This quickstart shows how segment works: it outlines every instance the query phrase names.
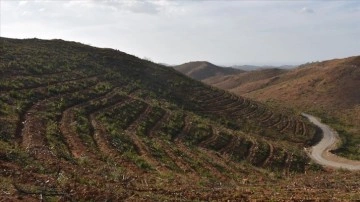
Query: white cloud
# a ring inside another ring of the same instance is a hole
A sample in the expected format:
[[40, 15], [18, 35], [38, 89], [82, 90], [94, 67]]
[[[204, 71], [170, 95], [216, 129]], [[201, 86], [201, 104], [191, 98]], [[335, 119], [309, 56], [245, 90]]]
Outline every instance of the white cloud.
[[[102, 47], [109, 47], [140, 56], [152, 58], [154, 61], [175, 64], [193, 60], [207, 60], [219, 64], [250, 63], [254, 64], [277, 63], [295, 63], [360, 54], [360, 42], [357, 38], [360, 34], [360, 12], [352, 11], [360, 9], [360, 4], [356, 1], [332, 1], [328, 2], [320, 1], [219, 1], [133, 0], [107, 0], [45, 1], [35, 0], [26, 2], [26, 6], [19, 6], [19, 1], [1, 1], [0, 14], [1, 36], [20, 38], [38, 37], [43, 38], [61, 38], [68, 40], [77, 41]], [[316, 15], [300, 15], [299, 13], [314, 13], [316, 10]]]
[[300, 13], [311, 14], [315, 13], [313, 9], [307, 7], [303, 7], [300, 11]]
[[27, 1], [19, 1], [18, 5], [20, 6], [24, 6], [29, 2]]

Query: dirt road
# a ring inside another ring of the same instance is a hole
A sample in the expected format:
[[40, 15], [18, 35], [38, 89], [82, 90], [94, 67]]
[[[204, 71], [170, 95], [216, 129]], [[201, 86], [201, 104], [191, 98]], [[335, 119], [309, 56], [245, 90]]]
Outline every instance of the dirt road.
[[328, 126], [322, 123], [315, 117], [308, 114], [303, 113], [302, 115], [310, 120], [314, 124], [318, 126], [323, 132], [323, 137], [319, 143], [311, 148], [307, 148], [306, 150], [310, 158], [311, 158], [317, 163], [327, 167], [337, 168], [341, 168], [351, 170], [360, 170], [360, 161], [355, 161], [344, 158], [331, 153], [330, 151], [336, 149], [336, 145], [339, 141], [338, 133]]

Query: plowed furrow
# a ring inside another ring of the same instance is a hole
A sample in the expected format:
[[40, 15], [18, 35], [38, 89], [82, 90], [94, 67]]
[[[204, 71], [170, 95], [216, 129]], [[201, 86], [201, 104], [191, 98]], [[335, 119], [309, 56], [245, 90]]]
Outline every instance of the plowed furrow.
[[249, 158], [250, 155], [251, 157], [252, 147], [254, 146], [254, 142], [251, 140], [247, 138], [240, 138], [238, 144], [235, 144], [232, 152], [233, 156], [236, 160], [241, 161]]
[[279, 124], [275, 125], [278, 130], [281, 131], [285, 126], [286, 128], [286, 126], [288, 123], [289, 122], [287, 117], [283, 116], [282, 115], [282, 119]]
[[271, 146], [267, 143], [262, 141], [262, 142], [259, 141], [251, 159], [250, 160], [251, 163], [256, 166], [260, 166], [263, 165], [266, 159], [269, 158], [270, 154], [270, 150], [269, 146]]
[[218, 102], [216, 103], [211, 104], [211, 105], [212, 106], [208, 105], [206, 110], [203, 110], [207, 112], [218, 113], [222, 113], [226, 114], [234, 110], [231, 110], [236, 107], [240, 106], [240, 105], [237, 101], [228, 99], [229, 100], [225, 100], [225, 103]]
[[202, 86], [199, 90], [194, 92], [195, 96], [200, 100], [203, 100], [204, 102], [211, 97], [214, 97], [214, 93], [219, 93], [219, 91], [215, 91], [207, 89], [204, 89]]
[[144, 158], [144, 159], [151, 167], [155, 169], [159, 172], [163, 172], [167, 170], [168, 170], [157, 161], [151, 154], [151, 153], [145, 143], [136, 135], [128, 131], [127, 130], [126, 135], [129, 136], [129, 137], [136, 147], [137, 151], [140, 156]]
[[107, 132], [106, 128], [99, 122], [97, 121], [96, 116], [101, 113], [106, 111], [111, 110], [114, 108], [119, 108], [133, 101], [135, 101], [128, 97], [126, 98], [121, 100], [112, 105], [106, 106], [103, 107], [94, 111], [89, 114], [89, 118], [91, 125], [93, 129], [93, 136], [100, 150], [101, 151], [107, 155], [115, 156], [115, 152], [114, 154], [112, 147], [109, 144], [107, 139], [105, 135]]
[[256, 141], [252, 140], [250, 140], [252, 143], [247, 156], [246, 158], [250, 163], [251, 161], [254, 157], [255, 155], [255, 153], [258, 149], [258, 145]]
[[93, 75], [82, 77], [75, 78], [71, 79], [66, 79], [62, 81], [56, 82], [51, 83], [42, 85], [34, 86], [29, 86], [16, 89], [10, 89], [2, 91], [0, 91], [0, 95], [7, 93], [10, 91], [15, 90], [18, 92], [23, 92], [25, 93], [29, 91], [29, 90], [36, 91], [43, 91], [48, 89], [49, 87], [60, 88], [67, 84], [83, 81], [88, 80], [95, 79], [104, 74], [99, 74], [97, 75]]
[[[47, 74], [29, 74], [31, 73], [23, 74], [19, 72], [13, 70], [15, 69], [11, 69], [10, 72], [3, 72], [3, 75], [0, 75], [0, 81], [1, 79], [10, 80], [17, 80], [21, 78], [27, 77], [36, 78], [34, 79], [39, 78], [43, 79], [45, 77], [53, 78], [59, 76], [59, 75], [61, 76], [65, 74], [69, 74], [71, 72], [69, 71], [60, 71]], [[1, 86], [0, 88], [1, 90]]]
[[100, 151], [104, 154], [108, 156], [115, 157], [116, 155], [116, 154], [113, 149], [109, 145], [109, 143], [105, 135], [107, 132], [103, 125], [97, 121], [95, 117], [97, 115], [93, 114], [90, 114], [89, 118], [90, 120], [90, 122], [93, 128], [94, 133], [93, 136], [96, 143]]
[[303, 121], [302, 124], [303, 131], [302, 135], [305, 136], [306, 136], [306, 135], [308, 132], [306, 125]]
[[300, 124], [298, 120], [295, 120], [294, 134], [298, 134], [298, 133], [300, 130], [300, 125], [299, 127]]
[[[52, 96], [45, 95], [29, 103], [29, 105], [24, 108], [19, 114], [19, 120], [17, 124], [16, 132], [15, 133], [15, 137], [19, 143], [22, 136], [22, 131], [25, 126], [24, 124], [30, 115], [38, 110], [37, 107], [38, 107], [40, 102], [45, 100], [47, 99], [58, 98], [62, 95], [58, 95]], [[83, 87], [80, 86], [71, 86], [70, 88], [63, 92], [61, 93], [69, 93], [78, 91], [78, 90]], [[95, 77], [91, 77], [83, 79], [80, 81], [89, 81], [92, 86], [95, 85], [91, 82], [94, 82], [98, 79]], [[45, 89], [40, 89], [44, 87], [38, 89], [40, 90], [44, 90]], [[68, 83], [64, 84], [66, 83], [62, 84], [62, 85], [66, 85]], [[35, 103], [38, 102], [38, 105]], [[59, 88], [61, 87], [60, 85]]]
[[239, 111], [244, 108], [243, 103], [239, 102], [235, 102], [233, 103], [232, 103], [225, 108], [224, 108], [223, 112], [226, 113], [231, 113]]
[[[206, 162], [211, 165], [212, 168], [216, 169], [216, 172], [218, 172], [220, 177], [220, 179], [228, 180], [232, 178], [234, 173], [238, 173], [240, 171], [238, 170], [237, 169], [237, 165], [234, 164], [232, 160], [224, 155], [220, 155], [216, 152], [214, 151], [201, 148], [199, 150], [201, 154], [205, 157], [203, 157]], [[221, 167], [221, 169], [218, 168]]]
[[[180, 169], [183, 173], [195, 173], [196, 171], [192, 169], [190, 165], [185, 161], [184, 160], [182, 155], [176, 154], [176, 153], [174, 150], [174, 148], [177, 148], [173, 146], [168, 143], [166, 143], [162, 141], [161, 140], [163, 148], [165, 152], [168, 156], [168, 157], [172, 159], [172, 160]], [[191, 175], [194, 177], [196, 177], [196, 175]]]
[[138, 154], [144, 158], [151, 166], [152, 167], [156, 169], [157, 171], [162, 172], [167, 169], [160, 164], [151, 154], [148, 147], [146, 145], [141, 139], [140, 137], [136, 135], [136, 128], [138, 127], [139, 123], [145, 120], [150, 112], [151, 112], [152, 108], [149, 104], [144, 112], [132, 123], [128, 127], [125, 132], [126, 134], [131, 140], [134, 144], [137, 150]]
[[[39, 144], [43, 144], [44, 134], [44, 130], [42, 133], [40, 130], [44, 125], [45, 123], [42, 117], [36, 116], [34, 115], [40, 113], [38, 112], [46, 111], [46, 103], [51, 103], [52, 101], [60, 99], [62, 97], [66, 97], [66, 95], [70, 95], [71, 93], [72, 92], [68, 92], [68, 93], [61, 95], [54, 96], [50, 98], [42, 100], [38, 102], [34, 105], [30, 107], [30, 109], [25, 112], [26, 115], [20, 118], [20, 121], [18, 125], [19, 134], [17, 136], [22, 139], [21, 140], [22, 144], [25, 148], [27, 148], [31, 145], [36, 146]], [[78, 91], [82, 93], [83, 90]], [[43, 125], [42, 126], [41, 128], [39, 124]], [[24, 121], [21, 120], [23, 119]]]
[[275, 114], [274, 112], [273, 116], [266, 121], [262, 122], [264, 123], [267, 123], [266, 125], [268, 126], [266, 127], [271, 127], [280, 122], [281, 120], [281, 116], [279, 114]]
[[[75, 73], [69, 74], [69, 72], [66, 72], [66, 74], [59, 75], [57, 75], [62, 77], [56, 78], [60, 80], [54, 80], [54, 78], [53, 77], [49, 78], [39, 77], [28, 76], [29, 78], [27, 79], [39, 79], [43, 80], [43, 83], [39, 83], [34, 85], [30, 85], [19, 87], [13, 87], [13, 88], [6, 86], [0, 86], [1, 91], [0, 92], [0, 93], [12, 90], [28, 90], [37, 88], [41, 87], [45, 87], [50, 85], [54, 85], [62, 83], [71, 81], [75, 81], [82, 78], [86, 78], [83, 76], [79, 76], [82, 75], [78, 72], [79, 73]], [[18, 79], [12, 80], [8, 78], [3, 82], [8, 81], [10, 81], [15, 83], [18, 82], [26, 83], [26, 80], [22, 81], [24, 80], [17, 81], [15, 81], [20, 79]], [[45, 81], [48, 79], [53, 79], [50, 81]], [[90, 76], [85, 76], [87, 77], [91, 76], [89, 75]], [[72, 77], [77, 76], [74, 78]], [[17, 77], [20, 78], [22, 77]]]
[[246, 117], [247, 117], [253, 113], [257, 113], [256, 112], [258, 109], [258, 105], [251, 105], [247, 112], [244, 112], [243, 116]]
[[131, 135], [135, 135], [136, 133], [136, 128], [138, 127], [139, 123], [146, 119], [149, 113], [151, 112], [152, 108], [150, 105], [147, 105], [147, 106], [143, 112], [138, 116], [136, 120], [129, 125], [126, 129], [129, 133], [134, 133]]
[[203, 147], [207, 147], [205, 146], [215, 141], [217, 140], [215, 139], [217, 139], [219, 135], [219, 131], [213, 127], [211, 126], [210, 125], [212, 133], [210, 137], [206, 139], [201, 142], [200, 142], [198, 146]]
[[238, 136], [234, 136], [230, 142], [226, 146], [219, 150], [220, 153], [226, 153], [230, 155], [232, 155], [237, 144], [239, 144], [240, 140], [240, 137]]
[[286, 125], [285, 124], [283, 128], [280, 128], [280, 132], [284, 132], [289, 128], [292, 126], [292, 119], [290, 118], [288, 118]]
[[243, 112], [247, 110], [247, 107], [243, 105], [238, 105], [234, 110], [233, 108], [233, 112], [230, 112], [230, 116], [234, 118], [243, 118], [244, 116], [243, 114], [245, 113]]
[[272, 125], [269, 126], [274, 128], [281, 124], [283, 121], [283, 115], [280, 114], [279, 117], [279, 119], [275, 121], [274, 122]]
[[216, 107], [223, 108], [227, 105], [231, 104], [235, 101], [226, 96], [222, 96], [217, 99], [215, 100], [207, 100], [208, 103], [205, 105], [211, 108], [212, 107]]
[[220, 99], [225, 99], [224, 97], [225, 91], [219, 91], [221, 92], [216, 92], [216, 94], [214, 95], [210, 95], [209, 98], [204, 98], [203, 101], [204, 99], [204, 104], [207, 105], [209, 105], [215, 101], [219, 100]]
[[[42, 76], [46, 77], [47, 76], [51, 76], [61, 74], [68, 72], [71, 72], [67, 70], [50, 72], [38, 74], [38, 73], [23, 72], [21, 73], [18, 71], [12, 71], [15, 70], [16, 69], [10, 69], [12, 70], [8, 70], [12, 72], [6, 72], [4, 75], [7, 77], [16, 77], [14, 78], [18, 77], [31, 76], [40, 76], [38, 77]], [[20, 69], [18, 70], [22, 70], [24, 69]]]
[[[262, 107], [260, 110], [257, 110], [252, 113], [251, 113], [246, 117], [251, 118], [258, 119], [258, 118], [263, 116], [266, 112], [267, 111], [266, 109]], [[261, 111], [260, 113], [258, 112]]]
[[258, 119], [261, 123], [265, 123], [266, 122], [274, 116], [274, 113], [271, 111], [267, 111], [265, 112], [269, 115], [265, 116], [263, 117], [265, 118], [259, 119]]
[[189, 118], [186, 114], [184, 117], [184, 124], [181, 132], [177, 135], [173, 137], [173, 140], [178, 141], [183, 140], [186, 135], [188, 135], [191, 128], [190, 120], [190, 116]]
[[149, 130], [149, 136], [152, 137], [157, 136], [157, 132], [160, 128], [162, 125], [163, 124], [167, 122], [170, 116], [170, 112], [168, 111], [166, 111], [160, 119], [156, 121], [155, 125], [150, 129]]
[[176, 144], [177, 148], [178, 149], [187, 156], [189, 157], [191, 162], [189, 162], [194, 170], [201, 176], [206, 173], [210, 173], [213, 175], [214, 175], [219, 178], [222, 178], [223, 176], [217, 169], [210, 165], [212, 164], [208, 162], [207, 158], [202, 157], [199, 155], [199, 151], [193, 151], [183, 144], [179, 142], [179, 143]]
[[118, 153], [111, 145], [108, 139], [106, 134], [108, 133], [106, 129], [101, 123], [96, 120], [96, 113], [93, 113], [89, 115], [90, 122], [94, 132], [93, 135], [95, 141], [101, 153], [111, 158], [112, 162], [113, 161], [119, 162], [122, 167], [126, 167], [131, 172], [141, 172], [141, 171], [135, 163], [127, 159], [122, 158], [121, 154]]
[[36, 117], [27, 117], [24, 122], [24, 126], [21, 132], [22, 140], [22, 147], [26, 149], [28, 152], [31, 148], [40, 147], [46, 145], [46, 141], [44, 138], [45, 128], [45, 124], [40, 118]]
[[289, 173], [291, 168], [291, 164], [293, 156], [293, 154], [291, 153], [286, 153], [285, 161], [284, 165], [286, 174], [287, 173]]
[[246, 99], [245, 98], [245, 102], [241, 105], [240, 104], [241, 108], [237, 109], [233, 114], [237, 117], [243, 117], [245, 112], [251, 107], [249, 107], [251, 104], [251, 102]]
[[93, 158], [94, 158], [94, 156], [83, 143], [83, 142], [80, 138], [75, 131], [76, 123], [75, 119], [75, 115], [72, 108], [71, 108], [64, 111], [60, 123], [60, 129], [68, 145], [73, 156], [76, 158], [87, 156]]
[[[108, 91], [104, 96], [100, 96], [94, 99], [90, 99], [85, 101], [84, 102], [67, 109], [63, 112], [62, 117], [60, 121], [60, 128], [62, 132], [65, 137], [74, 157], [78, 158], [83, 154], [92, 155], [89, 150], [93, 151], [95, 148], [90, 149], [85, 146], [83, 140], [79, 136], [76, 131], [76, 121], [74, 111], [76, 109], [85, 109], [85, 113], [84, 116], [87, 117], [88, 121], [91, 122], [89, 119], [87, 114], [91, 113], [93, 111], [98, 110], [98, 108], [105, 107], [119, 101], [124, 98], [120, 97], [115, 97], [115, 92], [120, 89], [117, 87]], [[107, 98], [107, 103], [100, 103], [96, 106], [90, 107], [92, 103], [98, 102]], [[94, 135], [87, 134], [91, 137], [91, 142], [95, 144]]]
[[224, 110], [229, 112], [232, 111], [233, 111], [233, 109], [237, 107], [242, 105], [242, 102], [241, 102], [237, 100], [235, 101], [234, 101], [228, 104], [223, 106]]
[[273, 157], [273, 154], [274, 150], [273, 145], [267, 142], [267, 144], [269, 147], [269, 152], [268, 156], [265, 160], [262, 165], [262, 167], [264, 167], [268, 166], [271, 161]]

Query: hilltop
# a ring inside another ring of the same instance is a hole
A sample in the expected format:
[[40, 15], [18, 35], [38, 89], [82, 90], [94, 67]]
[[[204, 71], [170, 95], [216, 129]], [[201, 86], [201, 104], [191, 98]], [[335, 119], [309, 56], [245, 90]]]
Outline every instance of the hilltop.
[[[35, 201], [40, 199], [72, 201], [85, 200], [127, 200], [142, 201], [189, 200], [235, 200], [297, 198], [314, 197], [314, 193], [325, 197], [336, 192], [338, 197], [349, 198], [358, 197], [356, 190], [358, 174], [344, 172], [334, 175], [322, 171], [318, 166], [311, 164], [303, 149], [315, 143], [319, 138], [318, 129], [303, 118], [268, 107], [264, 104], [211, 87], [187, 77], [170, 68], [137, 58], [117, 50], [93, 47], [74, 42], [60, 40], [18, 39], [1, 38], [0, 73], [0, 199]], [[323, 186], [330, 181], [338, 181], [338, 177], [349, 186], [334, 184], [331, 190]], [[319, 183], [308, 185], [309, 179], [320, 175]], [[298, 179], [296, 185], [292, 178]], [[282, 195], [276, 194], [279, 189]]]
[[242, 70], [228, 67], [221, 67], [205, 61], [197, 61], [195, 62], [190, 62], [182, 64], [183, 65], [174, 66], [175, 69], [180, 72], [194, 79], [198, 80], [202, 80], [211, 77], [218, 76], [222, 76], [241, 73], [245, 71]]

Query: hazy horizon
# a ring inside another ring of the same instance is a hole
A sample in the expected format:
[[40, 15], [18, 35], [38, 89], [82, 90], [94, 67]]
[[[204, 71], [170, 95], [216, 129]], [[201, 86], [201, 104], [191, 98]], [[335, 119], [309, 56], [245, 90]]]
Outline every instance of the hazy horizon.
[[147, 58], [155, 62], [174, 65], [192, 61], [208, 61], [215, 64], [224, 66], [243, 65], [272, 65], [276, 66], [287, 65], [298, 65], [309, 62], [360, 55], [360, 20], [360, 2], [356, 1], [206, 1], [178, 1], [160, 0], [138, 1], [118, 1], [114, 0], [100, 1], [42, 1], [38, 0], [30, 1], [5, 1], [0, 1], [1, 15], [1, 25], [0, 33], [1, 37], [21, 38], [60, 39], [75, 41], [99, 47], [113, 48], [143, 58]]

